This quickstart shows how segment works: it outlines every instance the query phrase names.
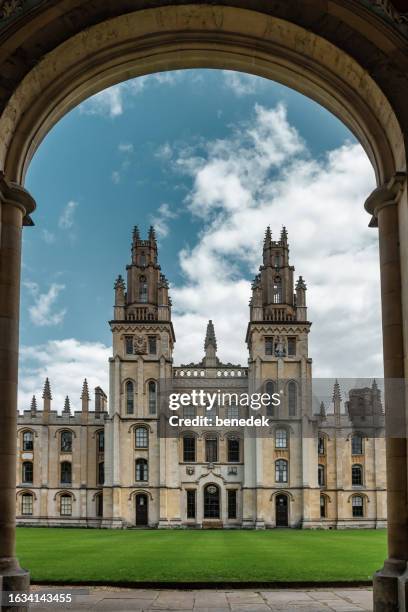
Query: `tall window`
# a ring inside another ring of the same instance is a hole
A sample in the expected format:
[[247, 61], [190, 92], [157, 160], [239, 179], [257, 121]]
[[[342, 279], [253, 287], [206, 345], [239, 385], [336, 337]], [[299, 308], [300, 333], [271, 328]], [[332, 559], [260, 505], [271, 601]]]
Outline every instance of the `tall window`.
[[183, 462], [196, 462], [196, 439], [193, 435], [183, 436]]
[[220, 518], [220, 492], [219, 487], [215, 485], [210, 484], [205, 487], [204, 492], [204, 518]]
[[265, 388], [265, 392], [269, 395], [270, 399], [269, 403], [266, 408], [266, 412], [268, 416], [275, 416], [275, 406], [274, 406], [272, 397], [275, 392], [275, 384], [273, 381], [269, 381], [268, 383], [267, 381]]
[[104, 452], [104, 431], [100, 431], [97, 435], [97, 446], [99, 454]]
[[66, 461], [61, 463], [60, 468], [60, 480], [61, 484], [71, 484], [72, 482], [72, 466], [71, 462], [66, 462]]
[[363, 453], [363, 440], [361, 435], [357, 434], [356, 434], [352, 436], [352, 455], [362, 455]]
[[280, 459], [275, 462], [275, 479], [277, 483], [287, 483], [288, 481], [288, 464], [286, 460]]
[[281, 266], [281, 258], [280, 254], [275, 254], [274, 257], [274, 266], [278, 268]]
[[145, 276], [140, 276], [139, 281], [139, 301], [145, 304], [148, 300], [148, 289], [147, 280]]
[[186, 418], [190, 419], [194, 418], [196, 414], [194, 405], [183, 406], [183, 417]]
[[129, 381], [126, 384], [126, 410], [127, 414], [133, 414], [134, 410], [134, 387], [133, 382]]
[[99, 462], [98, 465], [98, 485], [103, 485], [104, 483], [104, 462]]
[[288, 349], [288, 356], [296, 356], [296, 337], [288, 337], [287, 343]]
[[327, 514], [327, 510], [326, 497], [323, 495], [321, 495], [320, 498], [320, 517], [322, 518], [326, 518]]
[[187, 503], [187, 519], [195, 519], [196, 517], [196, 491], [194, 490], [188, 490], [186, 491]]
[[325, 453], [325, 440], [323, 436], [319, 436], [318, 441], [318, 454], [320, 455], [324, 455]]
[[70, 431], [62, 431], [61, 434], [60, 442], [61, 442], [60, 446], [61, 452], [72, 452], [72, 432]]
[[363, 484], [363, 470], [361, 465], [353, 465], [352, 468], [352, 485], [355, 486], [362, 486]]
[[27, 461], [22, 463], [22, 482], [28, 484], [32, 484], [33, 482], [33, 463], [29, 461]]
[[353, 496], [352, 499], [352, 513], [353, 517], [363, 517], [364, 515], [364, 507], [363, 498], [360, 496]]
[[65, 494], [60, 496], [60, 515], [63, 516], [71, 516], [72, 514], [72, 497], [69, 495]]
[[235, 489], [228, 489], [227, 492], [228, 498], [227, 496], [228, 508], [228, 519], [236, 519], [237, 517], [237, 490]]
[[33, 449], [33, 433], [30, 431], [25, 431], [23, 434], [23, 450], [26, 451], [32, 451]]
[[135, 444], [136, 448], [148, 448], [148, 432], [146, 427], [137, 427], [135, 430]]
[[149, 414], [156, 414], [157, 410], [157, 385], [155, 381], [150, 381], [148, 384], [148, 396], [149, 410]]
[[282, 284], [281, 279], [278, 275], [274, 280], [273, 289], [273, 303], [277, 304], [282, 303]]
[[274, 348], [273, 337], [265, 337], [265, 355], [273, 355], [274, 351], [273, 350]]
[[239, 417], [239, 408], [237, 404], [233, 404], [233, 405], [228, 406], [227, 413], [227, 418], [230, 419], [238, 419]]
[[227, 458], [228, 462], [239, 462], [240, 460], [240, 441], [238, 437], [229, 437], [227, 440]]
[[295, 416], [297, 411], [297, 385], [294, 381], [290, 381], [288, 384], [288, 408], [289, 416]]
[[141, 267], [145, 267], [146, 265], [146, 256], [144, 252], [143, 251], [140, 255], [140, 265]]
[[149, 354], [151, 354], [155, 355], [157, 352], [157, 337], [155, 336], [148, 336], [148, 340]]
[[136, 481], [148, 481], [148, 463], [146, 459], [140, 458], [136, 460]]
[[21, 496], [21, 514], [24, 515], [32, 515], [33, 513], [33, 495], [31, 494], [26, 493]]
[[125, 336], [125, 346], [126, 354], [133, 354], [133, 336]]
[[205, 440], [205, 448], [206, 462], [213, 463], [218, 461], [218, 441], [217, 437], [207, 437]]
[[275, 433], [275, 447], [278, 448], [287, 448], [287, 431], [284, 429], [277, 429]]
[[102, 493], [95, 495], [96, 511], [96, 516], [99, 517], [103, 517], [103, 495]]
[[325, 469], [324, 465], [319, 464], [318, 467], [318, 485], [321, 486], [325, 486]]

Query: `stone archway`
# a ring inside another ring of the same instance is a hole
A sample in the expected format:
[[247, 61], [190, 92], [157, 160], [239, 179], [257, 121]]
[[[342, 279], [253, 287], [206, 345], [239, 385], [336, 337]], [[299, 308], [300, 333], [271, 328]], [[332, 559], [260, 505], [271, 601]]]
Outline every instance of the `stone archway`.
[[[0, 203], [0, 461], [0, 571], [5, 589], [22, 589], [29, 579], [20, 569], [15, 558], [15, 445], [21, 241], [21, 227], [31, 223], [30, 216], [35, 207], [34, 199], [23, 189], [25, 172], [40, 141], [63, 114], [91, 94], [124, 79], [161, 70], [196, 67], [230, 68], [277, 80], [313, 98], [336, 115], [352, 130], [364, 147], [374, 167], [379, 186], [365, 204], [374, 225], [379, 227], [385, 377], [404, 378], [408, 353], [408, 206], [406, 186], [408, 118], [407, 32], [402, 18], [388, 0], [235, 0], [218, 0], [210, 5], [202, 0], [156, 0], [152, 9], [149, 0], [61, 0], [21, 2], [0, 4], [0, 68], [4, 77], [0, 91]], [[398, 601], [405, 607], [404, 573], [408, 562], [407, 454], [405, 437], [387, 439], [388, 516], [389, 520], [389, 558], [375, 582], [375, 601], [378, 609], [397, 609]], [[387, 422], [396, 416], [406, 431], [406, 407], [386, 401]]]

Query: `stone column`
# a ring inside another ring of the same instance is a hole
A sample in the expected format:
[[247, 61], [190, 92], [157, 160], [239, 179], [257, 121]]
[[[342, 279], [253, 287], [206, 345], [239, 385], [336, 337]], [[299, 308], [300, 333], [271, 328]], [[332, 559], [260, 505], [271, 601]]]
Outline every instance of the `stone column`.
[[405, 391], [402, 382], [404, 378], [404, 359], [401, 268], [400, 257], [399, 214], [398, 205], [406, 178], [404, 174], [397, 174], [386, 184], [376, 189], [365, 202], [365, 209], [373, 215], [372, 226], [378, 225], [379, 233], [383, 342], [385, 390], [385, 418], [388, 534], [388, 556], [382, 569], [374, 575], [374, 611], [379, 612], [405, 610], [408, 602], [405, 596], [405, 590], [407, 583], [408, 539], [408, 500], [407, 479], [408, 473], [406, 428], [407, 424]]
[[23, 225], [33, 225], [28, 215], [35, 209], [35, 202], [24, 188], [7, 181], [3, 174], [0, 174], [0, 467], [0, 581], [3, 591], [23, 591], [29, 588], [29, 573], [21, 569], [15, 555], [16, 453], [17, 403], [19, 324], [20, 278], [21, 258], [21, 237]]

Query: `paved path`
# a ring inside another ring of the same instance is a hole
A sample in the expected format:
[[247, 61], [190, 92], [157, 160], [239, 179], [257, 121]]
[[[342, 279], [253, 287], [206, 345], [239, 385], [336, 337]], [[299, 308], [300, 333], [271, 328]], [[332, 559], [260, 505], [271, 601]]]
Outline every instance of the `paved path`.
[[[372, 611], [372, 590], [360, 588], [352, 589], [270, 590], [261, 591], [251, 590], [196, 590], [192, 591], [136, 589], [115, 589], [111, 587], [89, 588], [89, 595], [77, 595], [71, 605], [58, 608], [79, 611], [89, 610], [120, 611], [132, 610], [142, 612], [165, 611], [224, 612], [260, 612], [281, 611], [326, 612], [330, 611], [343, 612]], [[50, 612], [50, 607], [44, 608], [34, 605], [32, 610]], [[45, 591], [48, 587], [37, 587]], [[71, 592], [75, 593], [75, 588], [70, 588]], [[52, 610], [58, 610], [53, 605]]]

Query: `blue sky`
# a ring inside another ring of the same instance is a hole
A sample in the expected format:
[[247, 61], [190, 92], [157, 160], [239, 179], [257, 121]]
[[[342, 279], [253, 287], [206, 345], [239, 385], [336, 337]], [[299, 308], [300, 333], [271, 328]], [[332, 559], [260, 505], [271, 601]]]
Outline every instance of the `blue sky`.
[[[144, 234], [152, 222], [158, 229], [161, 266], [171, 282], [176, 334], [176, 363], [200, 358], [206, 319], [214, 319], [222, 359], [246, 363], [244, 342], [250, 282], [260, 263], [264, 227], [269, 223], [276, 236], [283, 223], [288, 227], [292, 262], [308, 282], [309, 314], [313, 324], [310, 346], [317, 376], [381, 376], [377, 234], [366, 227], [369, 220], [363, 209], [363, 201], [374, 186], [374, 176], [364, 152], [348, 130], [322, 107], [293, 91], [270, 81], [237, 73], [208, 70], [191, 70], [152, 75], [124, 83], [99, 93], [63, 118], [43, 141], [30, 166], [25, 184], [36, 199], [35, 228], [24, 229], [21, 344], [20, 407], [26, 407], [32, 393], [39, 394], [45, 374], [50, 376], [58, 404], [66, 393], [77, 397], [80, 378], [87, 375], [91, 384], [106, 384], [111, 339], [107, 321], [112, 317], [113, 281], [129, 261], [131, 230], [136, 223]], [[350, 365], [349, 350], [356, 358]]]

